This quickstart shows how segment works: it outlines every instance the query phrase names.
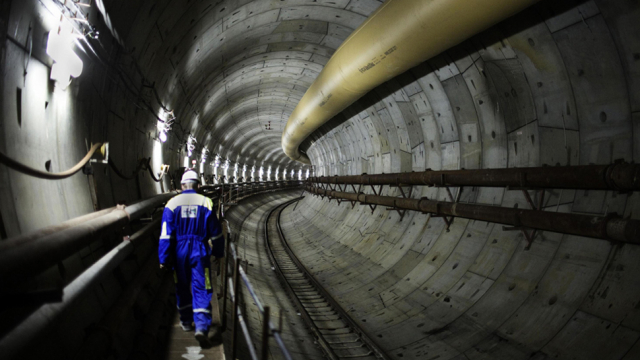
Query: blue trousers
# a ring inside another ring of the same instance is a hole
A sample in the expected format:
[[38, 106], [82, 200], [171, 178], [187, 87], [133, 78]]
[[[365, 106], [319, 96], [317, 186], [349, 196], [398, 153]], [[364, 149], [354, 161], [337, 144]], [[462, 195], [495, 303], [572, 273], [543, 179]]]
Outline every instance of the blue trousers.
[[212, 322], [211, 303], [213, 289], [211, 284], [210, 265], [210, 255], [208, 251], [208, 246], [196, 237], [186, 237], [176, 241], [176, 259], [174, 267], [174, 278], [176, 285], [176, 290], [177, 304], [180, 315], [180, 321], [186, 324], [195, 323], [196, 331], [208, 332]]

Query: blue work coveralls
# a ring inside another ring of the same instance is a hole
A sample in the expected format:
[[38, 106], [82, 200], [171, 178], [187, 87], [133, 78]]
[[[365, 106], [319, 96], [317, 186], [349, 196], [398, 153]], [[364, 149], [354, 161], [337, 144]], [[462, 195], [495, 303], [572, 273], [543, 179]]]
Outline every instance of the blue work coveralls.
[[[172, 198], [165, 207], [162, 220], [162, 231], [159, 242], [159, 261], [166, 266], [173, 266], [176, 289], [177, 304], [180, 315], [180, 321], [184, 324], [195, 323], [196, 331], [202, 331], [207, 333], [211, 324], [211, 299], [213, 290], [211, 285], [210, 270], [210, 256], [222, 257], [224, 253], [224, 239], [222, 235], [222, 229], [214, 211], [212, 200], [191, 190], [184, 190], [181, 194]], [[213, 249], [208, 246], [208, 239], [212, 239]]]

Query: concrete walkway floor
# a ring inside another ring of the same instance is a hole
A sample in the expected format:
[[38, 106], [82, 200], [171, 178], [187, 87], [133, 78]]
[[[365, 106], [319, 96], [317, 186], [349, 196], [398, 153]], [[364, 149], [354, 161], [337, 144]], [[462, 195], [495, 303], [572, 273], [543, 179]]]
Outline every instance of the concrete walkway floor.
[[[169, 360], [224, 360], [225, 358], [221, 334], [218, 333], [218, 327], [221, 322], [219, 307], [217, 296], [213, 295], [211, 303], [212, 307], [212, 327], [209, 336], [209, 344], [201, 346], [194, 336], [194, 331], [187, 332], [183, 331], [180, 324], [178, 312], [176, 310], [173, 320], [173, 324], [169, 336], [169, 345], [164, 359]], [[216, 276], [212, 276], [212, 283], [213, 289], [218, 289], [217, 284], [220, 278]]]

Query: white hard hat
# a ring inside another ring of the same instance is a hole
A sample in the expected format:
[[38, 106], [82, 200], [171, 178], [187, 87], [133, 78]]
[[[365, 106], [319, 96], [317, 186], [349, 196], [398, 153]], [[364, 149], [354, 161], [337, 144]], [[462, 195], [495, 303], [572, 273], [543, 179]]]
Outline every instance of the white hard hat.
[[181, 184], [184, 184], [188, 182], [194, 182], [199, 183], [199, 178], [197, 172], [192, 169], [187, 169], [184, 173], [181, 180]]

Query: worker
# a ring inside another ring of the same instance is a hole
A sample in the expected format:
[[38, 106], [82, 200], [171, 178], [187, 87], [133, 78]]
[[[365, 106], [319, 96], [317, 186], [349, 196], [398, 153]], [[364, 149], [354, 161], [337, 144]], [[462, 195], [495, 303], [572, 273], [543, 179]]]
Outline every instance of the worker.
[[210, 255], [218, 258], [222, 257], [224, 252], [224, 242], [221, 225], [215, 214], [212, 199], [196, 193], [199, 182], [198, 174], [193, 169], [187, 169], [182, 176], [182, 193], [172, 198], [165, 206], [162, 221], [162, 228], [159, 244], [159, 256], [160, 268], [169, 270], [173, 267], [176, 286], [176, 294], [181, 326], [184, 331], [193, 331], [195, 326], [195, 337], [201, 343], [207, 341], [212, 319], [211, 308], [210, 304], [212, 295]]

